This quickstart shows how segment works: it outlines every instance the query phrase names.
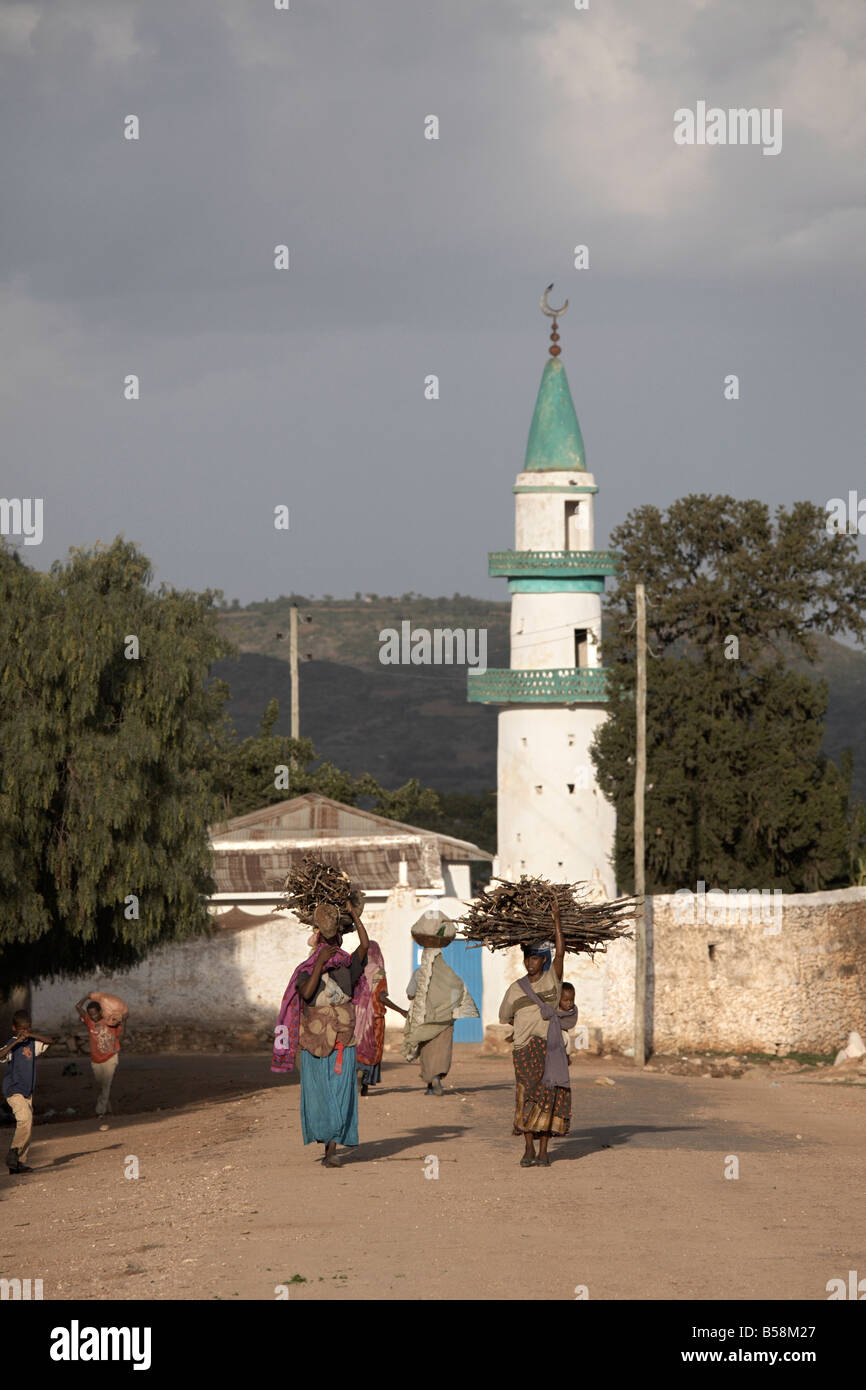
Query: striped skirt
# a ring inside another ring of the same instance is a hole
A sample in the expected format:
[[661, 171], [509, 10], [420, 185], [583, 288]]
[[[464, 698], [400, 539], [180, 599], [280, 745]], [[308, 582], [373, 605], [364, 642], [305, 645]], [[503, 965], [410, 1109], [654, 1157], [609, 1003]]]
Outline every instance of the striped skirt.
[[544, 1087], [542, 1081], [546, 1057], [546, 1043], [541, 1037], [533, 1036], [527, 1045], [513, 1052], [516, 1086], [514, 1133], [546, 1133], [563, 1136], [569, 1132], [571, 1114], [571, 1087]]

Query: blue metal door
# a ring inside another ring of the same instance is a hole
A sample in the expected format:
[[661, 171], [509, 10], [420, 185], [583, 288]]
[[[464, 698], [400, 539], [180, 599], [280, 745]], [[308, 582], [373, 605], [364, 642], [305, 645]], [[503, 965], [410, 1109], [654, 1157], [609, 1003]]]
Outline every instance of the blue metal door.
[[[479, 1011], [479, 1018], [456, 1019], [453, 1039], [457, 1042], [483, 1042], [482, 1004], [483, 1000], [482, 948], [469, 948], [464, 940], [456, 939], [442, 953], [447, 963], [464, 982]], [[419, 966], [421, 947], [413, 942], [413, 969]]]

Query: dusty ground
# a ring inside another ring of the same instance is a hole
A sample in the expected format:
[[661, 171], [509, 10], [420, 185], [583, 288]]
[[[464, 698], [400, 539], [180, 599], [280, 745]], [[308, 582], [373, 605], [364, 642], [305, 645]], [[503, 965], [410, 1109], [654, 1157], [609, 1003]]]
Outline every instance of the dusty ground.
[[[480, 1056], [477, 1046], [458, 1046], [445, 1097], [425, 1098], [414, 1066], [386, 1061], [381, 1088], [361, 1101], [361, 1144], [340, 1170], [326, 1171], [300, 1140], [297, 1081], [270, 1076], [266, 1055], [123, 1057], [114, 1088], [121, 1110], [105, 1133], [87, 1112], [93, 1095], [88, 1066], [79, 1061], [81, 1076], [60, 1076], [67, 1058], [41, 1061], [37, 1109], [75, 1107], [79, 1115], [37, 1125], [30, 1160], [39, 1171], [13, 1179], [0, 1168], [3, 1238], [1, 1277], [43, 1278], [45, 1299], [273, 1299], [276, 1284], [289, 1283], [291, 1299], [574, 1299], [576, 1285], [586, 1285], [591, 1299], [826, 1299], [825, 1283], [854, 1269], [866, 1277], [866, 1089], [758, 1068], [737, 1080], [635, 1073], [628, 1062], [585, 1057], [573, 1065], [573, 1133], [552, 1147], [552, 1168], [520, 1170], [521, 1141], [511, 1137], [512, 1074], [510, 1058]], [[727, 1155], [739, 1159], [739, 1179], [724, 1178]], [[425, 1178], [427, 1156], [438, 1159], [439, 1178]], [[125, 1178], [129, 1156], [137, 1157], [140, 1177]], [[12, 1130], [2, 1130], [4, 1152]]]

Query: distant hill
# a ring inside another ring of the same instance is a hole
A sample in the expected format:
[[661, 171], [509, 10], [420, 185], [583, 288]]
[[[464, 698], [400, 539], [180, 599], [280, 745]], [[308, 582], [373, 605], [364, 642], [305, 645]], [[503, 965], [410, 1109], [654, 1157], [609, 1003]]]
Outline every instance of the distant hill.
[[[221, 630], [240, 650], [239, 659], [217, 662], [212, 673], [227, 681], [233, 694], [228, 713], [241, 736], [255, 734], [267, 702], [275, 696], [281, 704], [277, 732], [290, 732], [290, 685], [288, 663], [289, 612], [293, 598], [299, 605], [300, 725], [302, 735], [311, 738], [319, 756], [356, 775], [370, 771], [382, 785], [394, 787], [416, 776], [422, 784], [449, 792], [479, 792], [496, 786], [496, 707], [466, 703], [466, 667], [381, 665], [379, 633], [408, 619], [413, 628], [486, 628], [488, 666], [508, 665], [510, 604], [461, 596], [433, 599], [408, 594], [402, 598], [311, 600], [295, 595], [221, 612]], [[830, 692], [825, 743], [826, 753], [837, 762], [846, 746], [854, 753], [854, 793], [866, 799], [866, 653], [820, 637], [818, 662], [807, 670], [828, 682]]]
[[328, 661], [392, 674], [394, 669], [381, 666], [379, 633], [390, 627], [399, 631], [401, 620], [409, 620], [414, 628], [457, 627], [483, 629], [488, 631], [488, 665], [506, 663], [509, 646], [509, 604], [460, 596], [432, 599], [411, 594], [398, 598], [315, 600], [292, 596], [250, 605], [246, 608], [224, 609], [221, 615], [222, 632], [242, 651], [287, 660], [291, 603], [299, 604], [299, 650], [302, 663], [308, 653], [316, 661]]
[[796, 667], [828, 682], [829, 695], [823, 750], [837, 765], [845, 748], [851, 748], [853, 756], [852, 794], [866, 800], [866, 653], [849, 647], [831, 639], [821, 637], [816, 640], [820, 657], [813, 667], [798, 662]]
[[[466, 703], [466, 668], [428, 667], [381, 667], [377, 671], [329, 661], [310, 661], [300, 667], [300, 729], [303, 736], [311, 738], [318, 755], [356, 776], [369, 771], [383, 786], [396, 787], [415, 777], [423, 784], [444, 791], [482, 792], [496, 785], [496, 709]], [[267, 701], [275, 696], [281, 704], [276, 733], [290, 732], [290, 682], [287, 662], [247, 652], [237, 661], [223, 661], [214, 666], [214, 674], [227, 681], [233, 694], [228, 713], [241, 735], [254, 734]]]

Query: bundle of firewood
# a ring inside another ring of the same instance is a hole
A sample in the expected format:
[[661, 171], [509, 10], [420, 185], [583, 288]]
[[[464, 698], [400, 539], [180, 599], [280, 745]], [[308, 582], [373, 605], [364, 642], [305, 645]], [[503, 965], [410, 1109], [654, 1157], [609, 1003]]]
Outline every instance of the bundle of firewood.
[[284, 894], [278, 905], [293, 911], [302, 923], [313, 924], [313, 913], [318, 905], [324, 903], [331, 904], [338, 909], [341, 919], [352, 920], [348, 913], [348, 906], [352, 891], [348, 876], [341, 870], [317, 860], [312, 855], [305, 855], [298, 866], [290, 870], [283, 884]]
[[554, 900], [558, 903], [566, 951], [594, 955], [596, 951], [605, 951], [608, 942], [632, 934], [629, 929], [633, 922], [636, 906], [636, 898], [625, 897], [610, 901], [597, 902], [598, 886], [592, 883], [554, 884], [544, 879], [522, 875], [518, 883], [497, 879], [470, 904], [467, 912], [458, 922], [459, 935], [468, 941], [494, 950], [552, 942], [554, 935], [552, 908]]

